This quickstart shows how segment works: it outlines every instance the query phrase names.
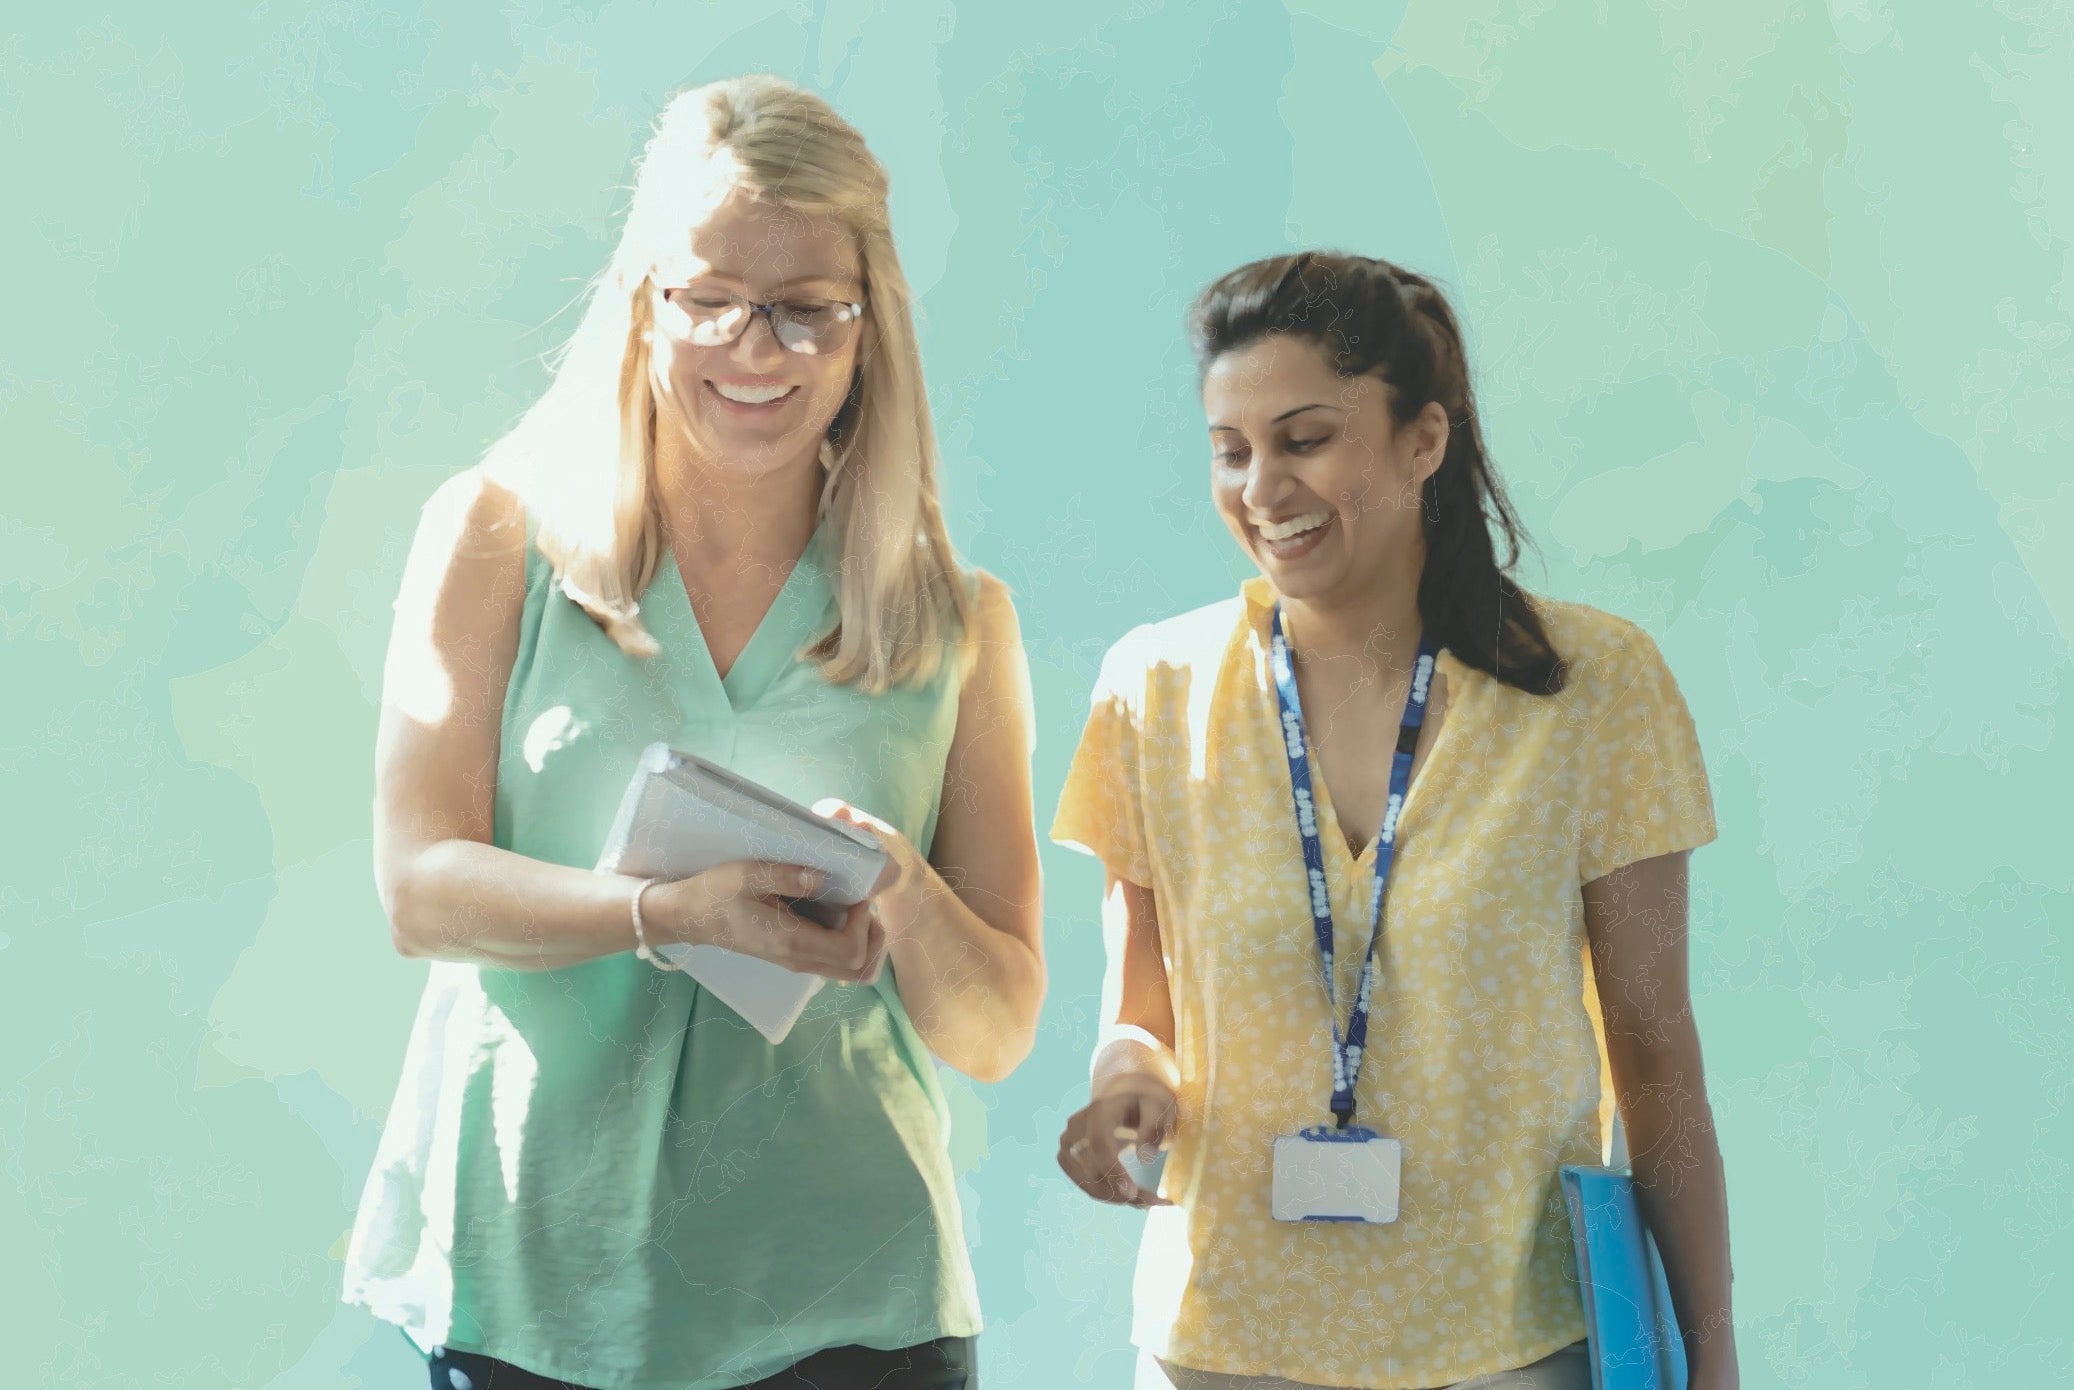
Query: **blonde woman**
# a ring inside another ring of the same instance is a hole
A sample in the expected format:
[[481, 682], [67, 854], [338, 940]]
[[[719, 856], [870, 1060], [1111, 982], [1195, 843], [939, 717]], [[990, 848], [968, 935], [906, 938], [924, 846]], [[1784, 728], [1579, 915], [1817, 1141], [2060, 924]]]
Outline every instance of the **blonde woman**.
[[[1204, 290], [1190, 320], [1208, 427], [1212, 503], [1257, 574], [1232, 599], [1137, 629], [1110, 653], [1053, 831], [1105, 863], [1113, 972], [1089, 1104], [1069, 1119], [1058, 1150], [1061, 1167], [1094, 1198], [1150, 1207], [1136, 1290], [1142, 1388], [1588, 1390], [1594, 1382], [1557, 1171], [1598, 1160], [1601, 1144], [1600, 1013], [1614, 1094], [1633, 1145], [1636, 1186], [1663, 1255], [1696, 1390], [1735, 1390], [1727, 1206], [1686, 977], [1687, 855], [1716, 835], [1705, 770], [1692, 719], [1658, 647], [1630, 620], [1520, 591], [1492, 542], [1494, 525], [1517, 550], [1519, 531], [1483, 442], [1459, 321], [1431, 280], [1378, 259], [1307, 252], [1243, 265]], [[1125, 1142], [1173, 1149], [1158, 1195], [1141, 1189], [1119, 1158]]]
[[[700, 1390], [721, 1386], [968, 1387], [979, 1323], [933, 1058], [990, 1082], [1027, 1055], [1043, 990], [1038, 871], [1029, 792], [1029, 699], [1015, 616], [999, 583], [959, 568], [947, 538], [907, 286], [888, 233], [886, 176], [856, 132], [819, 99], [770, 78], [738, 78], [685, 93], [668, 105], [642, 163], [623, 232], [549, 390], [482, 463], [442, 487], [425, 509], [396, 606], [377, 751], [376, 874], [397, 950], [434, 963], [349, 1249], [344, 1297], [399, 1325], [428, 1356], [434, 1390]], [[787, 910], [812, 879], [800, 866], [739, 862], [678, 882], [639, 882], [591, 871], [640, 749], [658, 739], [692, 751], [874, 831], [892, 860], [874, 895], [831, 930]], [[715, 943], [834, 980], [777, 1046], [642, 946]]]

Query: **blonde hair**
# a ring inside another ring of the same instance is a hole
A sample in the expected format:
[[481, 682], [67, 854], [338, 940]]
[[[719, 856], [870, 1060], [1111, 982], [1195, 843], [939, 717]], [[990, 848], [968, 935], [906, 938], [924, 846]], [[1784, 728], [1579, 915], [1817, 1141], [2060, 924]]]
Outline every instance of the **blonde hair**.
[[642, 157], [621, 241], [596, 283], [547, 390], [485, 457], [484, 471], [513, 490], [539, 520], [536, 543], [561, 586], [629, 656], [652, 656], [658, 645], [639, 620], [639, 599], [659, 567], [665, 544], [654, 494], [656, 407], [650, 376], [651, 283], [657, 267], [683, 255], [692, 227], [733, 189], [747, 190], [807, 216], [833, 218], [852, 231], [859, 254], [865, 297], [855, 384], [830, 429], [833, 456], [818, 504], [833, 537], [838, 626], [806, 651], [830, 681], [877, 692], [930, 677], [953, 646], [965, 654], [973, 609], [946, 533], [938, 490], [938, 460], [906, 281], [889, 232], [886, 173], [857, 132], [820, 98], [770, 76], [736, 77], [683, 92], [669, 102]]

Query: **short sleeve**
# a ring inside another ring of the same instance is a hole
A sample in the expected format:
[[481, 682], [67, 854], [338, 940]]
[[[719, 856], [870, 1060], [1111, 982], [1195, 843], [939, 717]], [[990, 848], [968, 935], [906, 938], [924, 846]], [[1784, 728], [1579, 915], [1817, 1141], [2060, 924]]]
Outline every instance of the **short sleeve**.
[[1716, 828], [1709, 784], [1694, 722], [1681, 692], [1654, 641], [1639, 628], [1632, 628], [1621, 648], [1605, 659], [1601, 670], [1611, 689], [1595, 722], [1584, 737], [1580, 837], [1580, 881], [1588, 882], [1640, 860], [1700, 847], [1716, 838]]
[[1091, 702], [1090, 713], [1067, 774], [1049, 836], [1057, 843], [1082, 850], [1100, 859], [1117, 877], [1142, 886], [1153, 886], [1142, 798], [1141, 729], [1145, 677], [1142, 662], [1133, 663], [1130, 654], [1133, 644], [1128, 637], [1107, 653]]

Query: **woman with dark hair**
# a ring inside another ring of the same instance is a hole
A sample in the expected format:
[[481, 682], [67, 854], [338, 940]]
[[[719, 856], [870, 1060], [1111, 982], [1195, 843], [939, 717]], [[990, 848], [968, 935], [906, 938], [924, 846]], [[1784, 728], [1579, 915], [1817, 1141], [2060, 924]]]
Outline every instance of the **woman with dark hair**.
[[[1524, 593], [1509, 576], [1522, 533], [1485, 454], [1458, 322], [1432, 282], [1381, 260], [1310, 253], [1251, 263], [1209, 286], [1192, 312], [1218, 512], [1259, 572], [1235, 598], [1130, 632], [1108, 655], [1051, 833], [1102, 858], [1111, 967], [1090, 1103], [1064, 1129], [1060, 1165], [1091, 1196], [1149, 1208], [1133, 1318], [1142, 1386], [1589, 1387], [1591, 1379], [1558, 1168], [1599, 1161], [1610, 1130], [1601, 1065], [1633, 1145], [1636, 1186], [1665, 1263], [1696, 1390], [1735, 1386], [1725, 1193], [1686, 982], [1686, 854], [1716, 834], [1695, 726], [1657, 647], [1637, 625], [1593, 608]], [[1139, 1187], [1124, 1160], [1172, 1150], [1157, 1193]]]

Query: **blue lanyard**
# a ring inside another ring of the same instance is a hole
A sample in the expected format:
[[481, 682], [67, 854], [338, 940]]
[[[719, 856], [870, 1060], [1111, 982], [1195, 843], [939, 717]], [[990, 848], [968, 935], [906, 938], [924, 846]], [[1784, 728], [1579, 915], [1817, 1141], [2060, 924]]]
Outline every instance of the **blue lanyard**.
[[1332, 1027], [1333, 1088], [1330, 1105], [1340, 1127], [1345, 1129], [1355, 1114], [1354, 1086], [1365, 1046], [1376, 950], [1382, 928], [1385, 890], [1394, 859], [1397, 821], [1409, 787], [1419, 731], [1426, 711], [1438, 646], [1429, 632], [1422, 636], [1413, 668], [1410, 690], [1393, 757], [1388, 799], [1376, 843], [1372, 932], [1343, 1041], [1339, 1027], [1335, 985], [1334, 929], [1322, 842], [1319, 834], [1300, 701], [1283, 627], [1280, 603], [1273, 609], [1271, 666], [1277, 692], [1297, 823], [1306, 864], [1310, 906]]

